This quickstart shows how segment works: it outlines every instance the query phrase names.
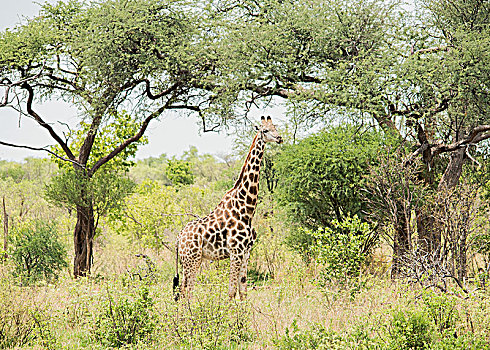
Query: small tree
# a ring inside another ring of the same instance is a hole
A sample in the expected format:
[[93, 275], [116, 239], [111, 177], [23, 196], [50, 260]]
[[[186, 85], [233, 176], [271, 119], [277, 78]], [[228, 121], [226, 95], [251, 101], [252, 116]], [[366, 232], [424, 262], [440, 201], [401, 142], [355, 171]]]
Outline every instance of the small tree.
[[363, 219], [366, 203], [360, 194], [365, 182], [364, 176], [368, 171], [368, 165], [375, 162], [376, 155], [383, 140], [382, 133], [353, 126], [343, 126], [325, 130], [286, 148], [278, 157], [274, 165], [278, 170], [279, 183], [275, 192], [280, 204], [286, 211], [292, 230], [286, 241], [288, 245], [299, 252], [306, 258], [310, 255], [309, 246], [312, 242], [311, 237], [297, 228], [304, 227], [315, 231], [319, 227], [331, 227], [333, 219], [341, 222], [347, 217], [357, 215]]
[[39, 220], [35, 220], [18, 226], [13, 229], [10, 256], [14, 264], [13, 276], [20, 277], [24, 284], [33, 283], [43, 279], [48, 281], [57, 279], [61, 269], [67, 267], [66, 254], [66, 249], [60, 241], [54, 222], [44, 222]]
[[356, 215], [352, 218], [347, 217], [341, 222], [335, 220], [331, 223], [331, 227], [321, 228], [315, 231], [305, 230], [305, 234], [311, 236], [313, 242], [309, 248], [316, 261], [323, 265], [321, 274], [322, 278], [321, 283], [323, 285], [334, 282], [346, 288], [352, 280], [357, 287], [356, 279], [360, 276], [361, 269], [366, 263], [374, 248], [378, 242], [378, 234], [367, 223], [363, 222]]

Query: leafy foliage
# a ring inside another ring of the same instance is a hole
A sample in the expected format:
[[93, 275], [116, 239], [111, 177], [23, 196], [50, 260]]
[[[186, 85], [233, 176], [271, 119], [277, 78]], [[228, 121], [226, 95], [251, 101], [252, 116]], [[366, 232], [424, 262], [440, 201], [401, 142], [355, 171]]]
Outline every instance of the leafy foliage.
[[407, 349], [430, 349], [432, 341], [432, 331], [430, 322], [424, 312], [409, 312], [406, 314], [400, 311], [393, 313], [393, 318], [391, 324], [391, 331], [390, 336], [391, 340], [390, 344], [390, 348], [403, 350]]
[[170, 180], [172, 184], [176, 186], [183, 185], [189, 185], [194, 183], [194, 175], [192, 172], [191, 167], [191, 163], [183, 160], [179, 160], [174, 158], [168, 160], [168, 165], [165, 171], [166, 176]]
[[134, 344], [143, 340], [148, 342], [152, 334], [156, 328], [156, 323], [153, 317], [154, 300], [150, 295], [147, 286], [143, 286], [136, 290], [135, 295], [127, 296], [120, 296], [116, 300], [108, 289], [107, 299], [101, 306], [100, 312], [96, 317], [93, 332], [94, 338], [103, 345], [111, 347], [123, 347], [129, 344]]
[[117, 232], [131, 238], [136, 239], [146, 245], [159, 249], [163, 246], [173, 250], [173, 239], [186, 223], [197, 216], [202, 216], [208, 213], [219, 199], [214, 192], [194, 186], [185, 186], [178, 188], [163, 185], [153, 181], [145, 181], [136, 187], [135, 193], [124, 200], [124, 209], [116, 215], [112, 215], [108, 223]]
[[15, 267], [13, 272], [15, 276], [20, 277], [23, 283], [28, 284], [44, 279], [44, 280], [51, 281], [57, 278], [61, 269], [67, 266], [65, 246], [60, 242], [55, 223], [48, 223], [37, 220], [31, 222], [27, 222], [19, 226], [15, 227], [12, 237], [12, 243], [10, 255]]
[[123, 199], [133, 191], [134, 183], [122, 173], [115, 170], [107, 169], [102, 169], [90, 178], [79, 171], [69, 168], [64, 168], [57, 175], [52, 177], [50, 184], [47, 185], [45, 192], [47, 199], [56, 205], [75, 210], [80, 206], [93, 208], [98, 215], [104, 215], [113, 210], [120, 208], [123, 202]]
[[378, 235], [370, 228], [369, 224], [361, 221], [358, 217], [354, 216], [353, 218], [347, 218], [341, 222], [334, 220], [330, 227], [323, 228], [313, 231], [306, 229], [303, 230], [305, 235], [311, 238], [312, 242], [309, 247], [310, 254], [323, 266], [321, 274], [322, 276], [322, 284], [324, 287], [329, 283], [337, 283], [342, 286], [347, 286], [351, 280], [356, 284], [362, 268], [366, 263], [378, 241]]
[[304, 226], [312, 229], [329, 226], [333, 218], [341, 222], [345, 216], [359, 215], [361, 217], [365, 204], [360, 195], [360, 190], [364, 182], [363, 175], [367, 173], [367, 166], [373, 162], [382, 142], [382, 135], [374, 131], [364, 131], [353, 126], [343, 126], [329, 129], [307, 138], [294, 145], [287, 147], [278, 157], [276, 164], [279, 174], [279, 183], [277, 195], [280, 204], [285, 207], [289, 215], [289, 219], [294, 226]]

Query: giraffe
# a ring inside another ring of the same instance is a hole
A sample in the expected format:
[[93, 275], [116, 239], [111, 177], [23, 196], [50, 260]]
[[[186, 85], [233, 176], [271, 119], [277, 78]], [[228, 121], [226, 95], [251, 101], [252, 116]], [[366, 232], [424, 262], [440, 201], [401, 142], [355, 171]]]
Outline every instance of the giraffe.
[[[259, 172], [266, 142], [282, 143], [282, 138], [278, 133], [270, 117], [265, 118], [261, 116], [261, 126], [256, 126], [257, 133], [254, 138], [246, 159], [234, 187], [227, 191], [221, 201], [210, 214], [202, 218], [189, 222], [180, 233], [177, 242], [177, 272], [174, 278], [174, 291], [178, 288], [179, 281], [178, 268], [179, 254], [183, 272], [183, 278], [179, 293], [183, 296], [189, 297], [195, 283], [196, 275], [203, 259], [214, 260], [220, 260], [230, 258], [230, 273], [228, 294], [231, 300], [235, 298], [238, 284], [240, 299], [246, 299], [247, 287], [247, 266], [251, 248], [256, 238], [256, 232], [251, 225], [257, 202], [259, 183]], [[180, 295], [176, 293], [176, 301]]]

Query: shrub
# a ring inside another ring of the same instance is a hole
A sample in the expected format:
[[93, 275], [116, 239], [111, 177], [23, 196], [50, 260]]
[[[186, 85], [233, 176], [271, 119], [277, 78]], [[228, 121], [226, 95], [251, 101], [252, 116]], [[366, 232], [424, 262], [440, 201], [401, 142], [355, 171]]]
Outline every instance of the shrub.
[[418, 311], [412, 311], [405, 313], [401, 311], [393, 313], [393, 318], [391, 322], [390, 335], [390, 349], [396, 350], [413, 349], [429, 349], [432, 341], [432, 330], [430, 321], [425, 313]]
[[11, 249], [9, 255], [13, 262], [14, 266], [13, 275], [20, 278], [24, 284], [32, 283], [43, 279], [49, 281], [57, 279], [61, 269], [67, 267], [66, 254], [66, 250], [59, 238], [56, 226], [53, 222], [44, 222], [39, 220], [35, 220], [30, 222], [24, 223], [13, 230]]
[[275, 194], [280, 204], [286, 209], [291, 224], [313, 229], [323, 226], [328, 226], [333, 219], [341, 220], [347, 215], [362, 215], [366, 204], [359, 194], [365, 180], [363, 176], [368, 173], [368, 165], [375, 161], [376, 156], [384, 137], [382, 133], [352, 125], [329, 128], [302, 140], [298, 143], [285, 147], [275, 160], [275, 165], [279, 178], [277, 190]]
[[331, 227], [322, 228], [315, 231], [304, 229], [305, 236], [310, 237], [312, 242], [309, 249], [311, 255], [315, 257], [316, 261], [323, 265], [321, 273], [321, 285], [326, 287], [326, 284], [334, 282], [342, 286], [347, 286], [349, 282], [357, 279], [360, 275], [361, 269], [371, 254], [374, 247], [377, 243], [378, 237], [372, 230], [368, 224], [363, 222], [356, 215], [352, 218], [347, 218], [341, 222], [334, 220]]
[[148, 286], [144, 285], [134, 290], [130, 289], [128, 294], [116, 298], [111, 294], [114, 293], [107, 288], [107, 299], [100, 302], [100, 310], [95, 319], [94, 327], [92, 331], [94, 338], [104, 346], [115, 347], [121, 347], [130, 344], [135, 344], [144, 339], [150, 339], [156, 327], [153, 312], [154, 300], [149, 294]]
[[290, 328], [286, 328], [285, 334], [282, 338], [275, 340], [275, 345], [280, 349], [290, 350], [301, 349], [330, 349], [339, 348], [343, 341], [342, 337], [334, 332], [329, 331], [319, 325], [314, 325], [311, 329], [304, 331], [300, 331], [295, 320], [294, 320]]
[[313, 325], [310, 329], [304, 330], [300, 330], [297, 325], [296, 320], [294, 320], [290, 328], [286, 328], [285, 334], [282, 338], [275, 340], [275, 345], [280, 349], [326, 349], [330, 350], [337, 349], [380, 349], [380, 343], [379, 339], [371, 338], [363, 328], [359, 325], [353, 330], [344, 334], [340, 334], [334, 331], [328, 330], [323, 325]]

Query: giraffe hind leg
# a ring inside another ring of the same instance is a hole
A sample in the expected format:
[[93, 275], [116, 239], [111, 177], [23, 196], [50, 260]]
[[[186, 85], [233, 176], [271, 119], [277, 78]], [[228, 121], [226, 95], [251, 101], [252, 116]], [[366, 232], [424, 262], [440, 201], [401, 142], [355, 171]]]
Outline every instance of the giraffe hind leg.
[[247, 270], [248, 262], [250, 254], [250, 251], [247, 251], [241, 263], [239, 275], [239, 290], [240, 300], [245, 300], [247, 295]]
[[235, 297], [237, 290], [240, 271], [242, 261], [241, 257], [240, 257], [236, 255], [231, 255], [230, 258], [230, 275], [229, 292], [228, 292], [230, 300], [235, 298]]
[[195, 284], [196, 278], [197, 273], [201, 263], [201, 257], [196, 257], [192, 259], [184, 258], [182, 259], [183, 273], [183, 277], [180, 291], [183, 298], [190, 298], [193, 289]]

